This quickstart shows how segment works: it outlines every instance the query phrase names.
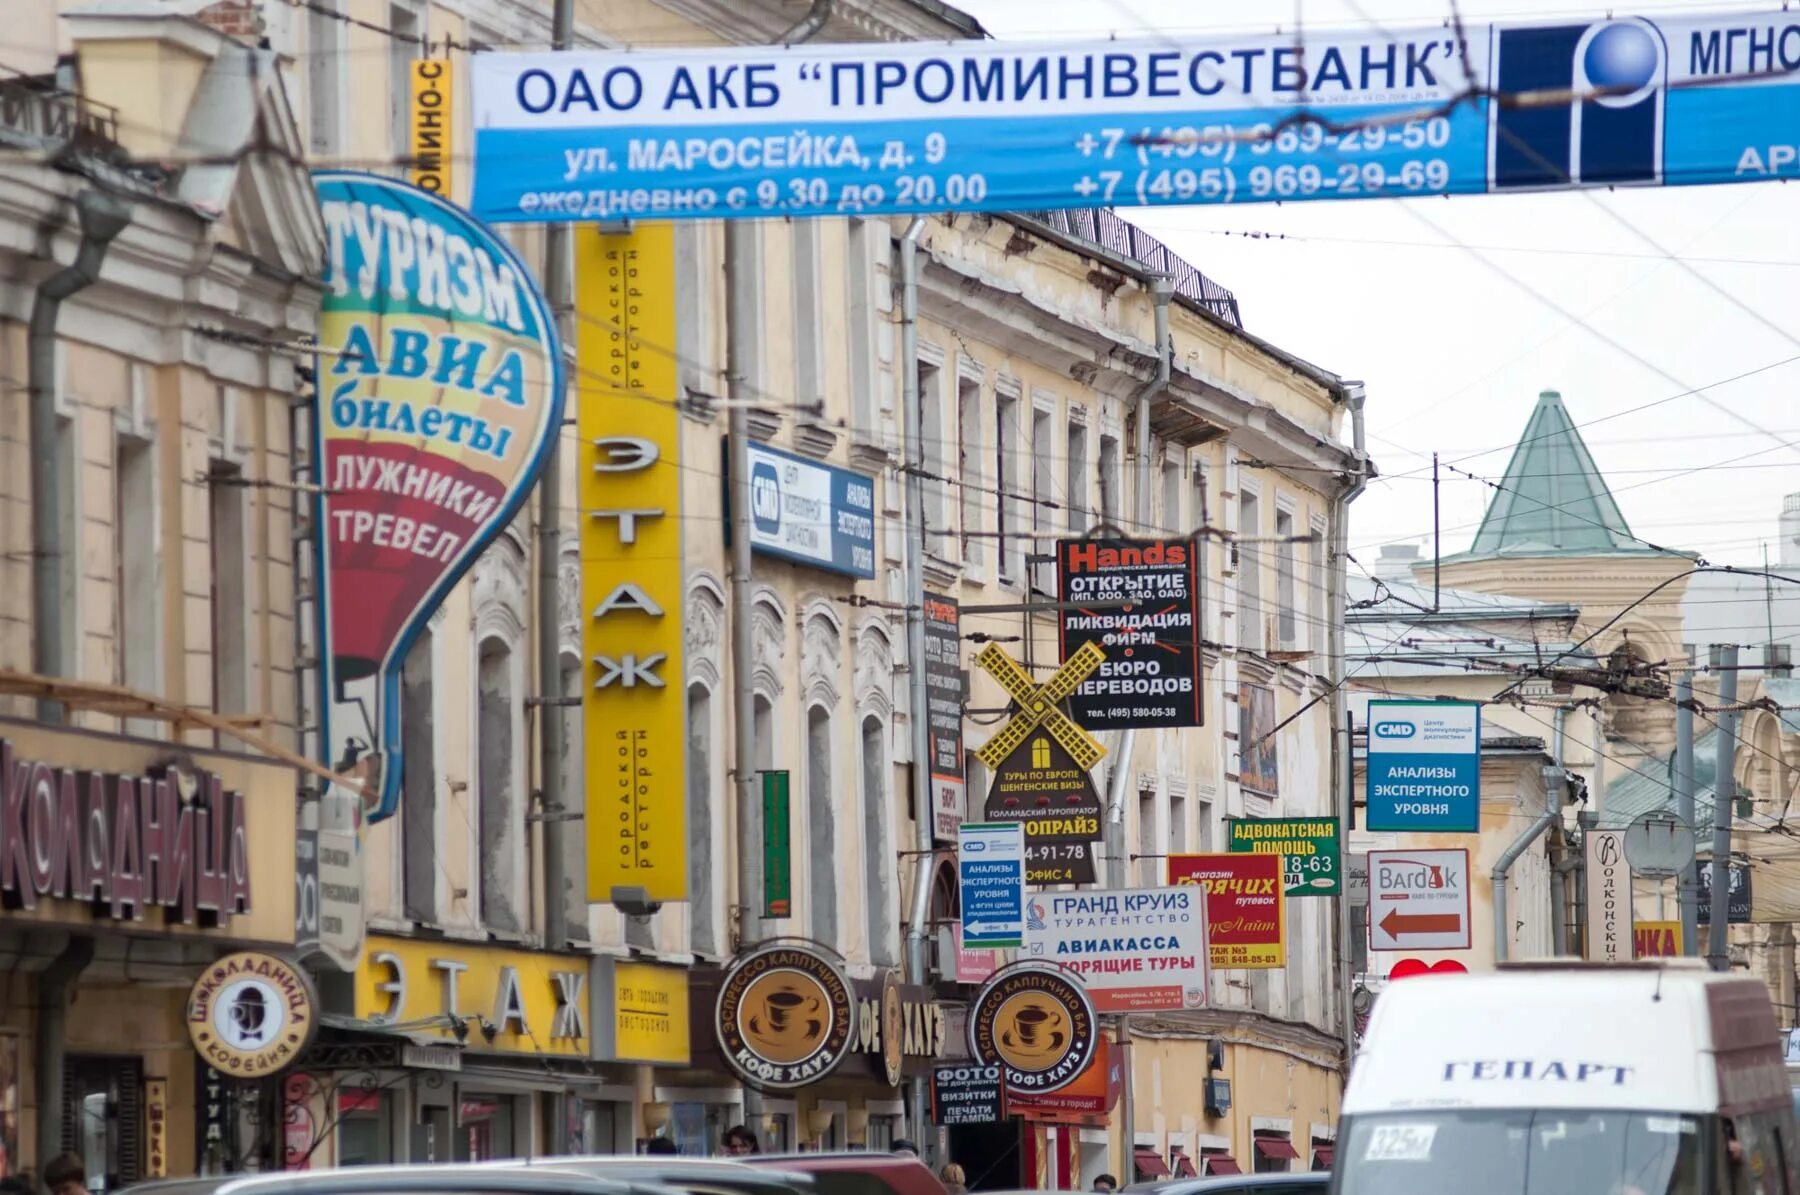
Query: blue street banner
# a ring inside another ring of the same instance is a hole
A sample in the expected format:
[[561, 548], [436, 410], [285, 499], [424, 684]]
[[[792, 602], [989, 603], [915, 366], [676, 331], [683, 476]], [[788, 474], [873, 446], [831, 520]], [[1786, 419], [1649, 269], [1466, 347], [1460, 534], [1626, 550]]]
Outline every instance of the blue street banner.
[[1465, 25], [1460, 39], [1448, 22], [1414, 29], [1074, 43], [972, 42], [482, 54], [472, 57], [476, 213], [494, 222], [795, 216], [1274, 202], [1595, 187], [1743, 182], [1800, 176], [1800, 12]]
[[963, 823], [958, 832], [958, 873], [962, 916], [960, 941], [964, 950], [1022, 947], [1024, 935], [1025, 853], [1023, 828], [1020, 824]]
[[313, 176], [329, 246], [318, 337], [314, 519], [320, 583], [319, 611], [324, 763], [363, 781], [363, 811], [371, 822], [393, 814], [402, 792], [402, 701], [431, 699], [402, 683], [406, 654], [450, 590], [520, 509], [541, 470], [552, 436], [562, 424], [562, 355], [555, 323], [531, 273], [505, 242], [465, 211], [423, 188], [372, 174], [326, 170]]
[[1480, 827], [1480, 706], [1472, 702], [1374, 700], [1369, 702], [1366, 789], [1366, 829], [1373, 831], [1476, 833]]

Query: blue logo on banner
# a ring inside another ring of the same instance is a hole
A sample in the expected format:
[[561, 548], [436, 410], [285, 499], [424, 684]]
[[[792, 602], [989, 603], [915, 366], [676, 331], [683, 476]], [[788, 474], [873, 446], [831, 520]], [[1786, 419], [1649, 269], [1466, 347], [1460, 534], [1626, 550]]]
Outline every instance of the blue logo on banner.
[[1629, 18], [1589, 24], [1499, 30], [1497, 37], [1498, 87], [1502, 92], [1567, 91], [1590, 96], [1565, 106], [1499, 107], [1495, 113], [1491, 173], [1495, 190], [1562, 187], [1572, 184], [1652, 183], [1661, 180], [1664, 103], [1668, 54], [1661, 32], [1647, 21]]
[[772, 463], [763, 461], [753, 463], [751, 474], [752, 513], [755, 528], [758, 532], [768, 535], [777, 535], [780, 530], [781, 487], [777, 471]]
[[1470, 833], [1479, 832], [1480, 804], [1479, 707], [1467, 702], [1370, 702], [1366, 779], [1366, 828], [1372, 831]]

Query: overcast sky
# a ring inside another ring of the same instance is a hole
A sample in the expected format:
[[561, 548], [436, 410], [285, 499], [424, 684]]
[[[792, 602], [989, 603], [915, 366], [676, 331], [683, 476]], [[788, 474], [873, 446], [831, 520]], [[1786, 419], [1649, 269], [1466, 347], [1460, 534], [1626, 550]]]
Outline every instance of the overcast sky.
[[[1141, 209], [1124, 212], [1238, 296], [1248, 329], [1332, 371], [1367, 381], [1370, 450], [1385, 475], [1354, 507], [1351, 548], [1372, 564], [1379, 542], [1430, 537], [1429, 453], [1498, 481], [1540, 390], [1559, 389], [1607, 478], [1635, 534], [1721, 562], [1759, 563], [1764, 542], [1773, 560], [1781, 499], [1800, 482], [1800, 187], [1766, 184], [1563, 194]], [[998, 37], [1141, 35], [1156, 30], [1209, 36], [1293, 26], [1294, 4], [1267, 0], [956, 0]], [[1305, 0], [1307, 27], [1363, 27], [1368, 17], [1393, 30], [1441, 23], [1448, 0]], [[1466, 548], [1492, 490], [1446, 471], [1442, 494], [1445, 553]], [[1463, 0], [1465, 19], [1594, 16], [1601, 10], [1560, 0]], [[1640, 1], [1616, 12], [1718, 10], [1716, 0]], [[1607, 418], [1633, 407], [1702, 387], [1707, 395], [1680, 398], [1639, 414]], [[1243, 233], [1277, 233], [1289, 239], [1251, 239]]]

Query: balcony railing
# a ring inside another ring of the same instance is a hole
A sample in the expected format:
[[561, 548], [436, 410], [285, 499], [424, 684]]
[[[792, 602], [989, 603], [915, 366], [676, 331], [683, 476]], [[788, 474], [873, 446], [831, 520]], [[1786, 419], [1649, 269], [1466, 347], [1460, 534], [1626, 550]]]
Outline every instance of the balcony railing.
[[1148, 269], [1169, 274], [1175, 293], [1200, 305], [1234, 327], [1243, 328], [1238, 303], [1231, 291], [1206, 276], [1197, 268], [1180, 257], [1159, 240], [1108, 209], [1025, 211], [1022, 216], [1047, 226], [1061, 235], [1095, 244], [1114, 253], [1136, 260]]
[[117, 143], [118, 118], [116, 109], [56, 88], [49, 78], [0, 74], [0, 146], [35, 149], [59, 149], [83, 137], [107, 143]]

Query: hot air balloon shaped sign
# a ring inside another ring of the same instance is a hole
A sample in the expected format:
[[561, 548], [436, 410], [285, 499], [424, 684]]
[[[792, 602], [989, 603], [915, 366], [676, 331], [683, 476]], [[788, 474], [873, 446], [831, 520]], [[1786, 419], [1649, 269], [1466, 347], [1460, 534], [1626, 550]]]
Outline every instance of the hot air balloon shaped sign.
[[408, 651], [452, 587], [523, 505], [562, 420], [562, 363], [557, 333], [546, 302], [526, 268], [506, 244], [464, 210], [410, 184], [365, 173], [330, 171], [314, 174], [328, 241], [326, 288], [320, 319], [315, 459], [318, 485], [316, 529], [321, 565], [320, 627], [327, 763], [364, 781], [363, 809], [371, 822], [393, 814], [401, 791], [402, 671]]

